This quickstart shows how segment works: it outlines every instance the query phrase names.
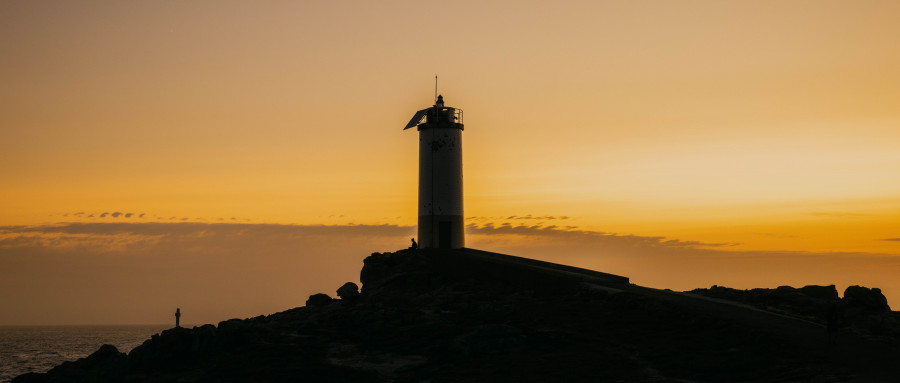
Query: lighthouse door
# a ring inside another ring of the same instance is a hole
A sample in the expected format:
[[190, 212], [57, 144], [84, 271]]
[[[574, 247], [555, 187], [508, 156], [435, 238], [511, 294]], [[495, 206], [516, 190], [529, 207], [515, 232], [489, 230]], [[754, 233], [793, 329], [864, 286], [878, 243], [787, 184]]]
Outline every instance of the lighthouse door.
[[451, 248], [451, 222], [447, 221], [440, 221], [439, 224], [439, 247], [447, 249]]

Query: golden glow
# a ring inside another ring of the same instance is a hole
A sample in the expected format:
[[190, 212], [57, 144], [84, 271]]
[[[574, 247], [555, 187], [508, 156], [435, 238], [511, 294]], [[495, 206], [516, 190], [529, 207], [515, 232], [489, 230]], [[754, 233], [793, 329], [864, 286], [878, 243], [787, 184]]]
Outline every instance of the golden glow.
[[[828, 1], [676, 1], [456, 2], [452, 4], [278, 1], [259, 3], [201, 0], [138, 2], [3, 2], [0, 6], [0, 80], [0, 226], [62, 222], [239, 222], [305, 224], [415, 224], [417, 137], [401, 129], [413, 112], [432, 103], [432, 76], [438, 73], [447, 104], [465, 109], [464, 160], [466, 214], [475, 225], [503, 224], [508, 216], [568, 216], [567, 222], [531, 220], [530, 224], [730, 245], [725, 251], [792, 251], [900, 254], [900, 226], [900, 51], [898, 47], [900, 3]], [[134, 213], [129, 217], [99, 216], [103, 213]]]

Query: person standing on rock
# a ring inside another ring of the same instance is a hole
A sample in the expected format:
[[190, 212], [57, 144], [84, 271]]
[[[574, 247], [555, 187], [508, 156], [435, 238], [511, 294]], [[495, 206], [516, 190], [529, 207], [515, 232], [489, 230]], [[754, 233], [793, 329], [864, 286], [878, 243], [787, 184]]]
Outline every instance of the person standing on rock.
[[418, 245], [416, 241], [415, 242], [415, 238], [411, 238], [412, 245], [411, 243], [410, 249], [415, 250], [418, 248]]
[[180, 308], [176, 308], [175, 317], [175, 322], [176, 328], [180, 327], [180, 318], [181, 314], [180, 312]]

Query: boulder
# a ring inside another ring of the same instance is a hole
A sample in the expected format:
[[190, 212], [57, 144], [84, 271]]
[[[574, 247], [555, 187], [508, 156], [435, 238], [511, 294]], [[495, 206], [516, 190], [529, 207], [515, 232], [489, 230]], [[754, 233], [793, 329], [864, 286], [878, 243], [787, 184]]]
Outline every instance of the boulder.
[[362, 289], [362, 293], [366, 293], [367, 290], [371, 290], [374, 286], [379, 284], [393, 275], [392, 268], [397, 262], [398, 256], [388, 253], [379, 253], [377, 252], [364, 259], [364, 265], [360, 273], [360, 280], [363, 284]]
[[798, 289], [790, 286], [780, 286], [774, 289], [758, 288], [747, 290], [739, 290], [715, 285], [708, 289], [697, 289], [690, 291], [693, 293], [720, 299], [730, 300], [754, 306], [761, 309], [808, 318], [817, 318], [824, 315], [823, 307], [838, 299], [837, 291], [834, 285], [826, 286], [809, 285]]
[[360, 294], [358, 285], [352, 282], [348, 282], [338, 288], [336, 292], [339, 297], [343, 300], [351, 301], [359, 298]]
[[809, 285], [801, 288], [799, 290], [801, 293], [812, 298], [827, 301], [834, 301], [839, 299], [838, 293], [835, 285], [822, 286], [816, 285]]
[[114, 345], [104, 344], [97, 351], [85, 358], [79, 359], [73, 362], [69, 361], [53, 368], [46, 374], [39, 374], [29, 373], [13, 379], [14, 383], [45, 382], [85, 382], [108, 381], [119, 381], [121, 375], [127, 366], [126, 354], [119, 352]]
[[335, 300], [326, 294], [322, 293], [317, 293], [319, 294], [314, 294], [309, 297], [306, 302], [306, 306], [321, 307], [333, 303]]
[[862, 286], [849, 286], [844, 293], [843, 302], [848, 307], [860, 307], [870, 311], [883, 312], [887, 312], [891, 311], [886, 298], [878, 287], [870, 289]]

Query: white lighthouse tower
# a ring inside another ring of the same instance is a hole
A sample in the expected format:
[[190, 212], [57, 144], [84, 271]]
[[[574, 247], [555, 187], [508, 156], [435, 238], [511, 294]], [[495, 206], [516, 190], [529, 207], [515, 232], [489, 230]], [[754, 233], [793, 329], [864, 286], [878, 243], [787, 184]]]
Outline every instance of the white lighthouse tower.
[[419, 184], [418, 207], [418, 232], [419, 246], [425, 248], [460, 248], [464, 246], [462, 163], [462, 144], [461, 135], [463, 128], [462, 110], [450, 107], [445, 107], [442, 96], [438, 96], [435, 106], [418, 111], [403, 130], [416, 127], [419, 132]]

